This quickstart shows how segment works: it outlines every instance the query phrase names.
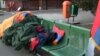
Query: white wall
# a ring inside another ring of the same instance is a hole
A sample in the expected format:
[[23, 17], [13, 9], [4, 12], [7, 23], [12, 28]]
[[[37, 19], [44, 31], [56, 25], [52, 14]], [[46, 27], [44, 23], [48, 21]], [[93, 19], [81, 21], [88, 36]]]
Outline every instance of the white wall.
[[1, 0], [0, 2], [1, 6], [0, 5], [1, 8], [5, 8], [5, 1]]

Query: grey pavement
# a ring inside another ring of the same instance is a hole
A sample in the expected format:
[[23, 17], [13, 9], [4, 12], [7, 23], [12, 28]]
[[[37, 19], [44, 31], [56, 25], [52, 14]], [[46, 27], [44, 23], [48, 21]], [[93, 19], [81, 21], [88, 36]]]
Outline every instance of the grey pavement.
[[28, 51], [24, 49], [23, 49], [19, 51], [16, 51], [12, 48], [14, 47], [4, 45], [0, 39], [0, 56], [32, 56], [31, 52], [30, 54], [29, 52], [30, 51]]
[[10, 17], [11, 16], [12, 16], [11, 12], [3, 12], [2, 16], [1, 14], [0, 17], [0, 23], [5, 19]]
[[[33, 12], [33, 14], [37, 15], [38, 17], [41, 17], [45, 19], [49, 19], [53, 21], [56, 21], [56, 22], [62, 22], [62, 23], [66, 23], [67, 22], [67, 19], [63, 18], [62, 11], [61, 9], [50, 9], [50, 10], [32, 11]], [[29, 53], [29, 51], [23, 49], [21, 51], [16, 51], [11, 46], [7, 46], [3, 44], [2, 41], [0, 40], [0, 56], [32, 56], [32, 54], [31, 53]], [[77, 26], [83, 26], [83, 27], [87, 27], [88, 28], [88, 27], [91, 28], [91, 26], [93, 22], [94, 16], [89, 11], [83, 11], [80, 8], [79, 13], [77, 17], [75, 17], [75, 22], [81, 22], [81, 24]], [[4, 15], [0, 15], [0, 23], [5, 19], [13, 15], [12, 12], [5, 12]], [[72, 18], [70, 18], [70, 22], [72, 22]], [[90, 26], [90, 27], [89, 26]]]
[[[50, 9], [52, 10], [48, 10], [34, 11], [33, 14], [34, 14], [45, 19], [48, 19], [53, 21], [65, 23], [68, 22], [68, 18], [64, 18], [62, 14], [62, 10], [60, 9]], [[82, 9], [79, 9], [79, 12], [77, 17], [75, 17], [75, 22], [74, 20], [75, 23], [79, 22], [82, 23], [77, 26], [87, 27], [85, 28], [91, 28], [91, 26], [93, 22], [94, 18], [93, 13], [92, 15], [90, 11], [82, 11]], [[74, 18], [70, 17], [69, 20], [71, 24], [73, 21], [72, 19]]]

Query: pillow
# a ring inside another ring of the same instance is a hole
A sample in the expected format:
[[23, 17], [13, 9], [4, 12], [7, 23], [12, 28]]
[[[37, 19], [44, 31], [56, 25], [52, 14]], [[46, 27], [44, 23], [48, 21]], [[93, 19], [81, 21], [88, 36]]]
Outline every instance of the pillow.
[[61, 29], [55, 25], [53, 27], [53, 32], [57, 33], [57, 37], [53, 42], [54, 45], [57, 45], [60, 40], [61, 40], [64, 35], [64, 30]]

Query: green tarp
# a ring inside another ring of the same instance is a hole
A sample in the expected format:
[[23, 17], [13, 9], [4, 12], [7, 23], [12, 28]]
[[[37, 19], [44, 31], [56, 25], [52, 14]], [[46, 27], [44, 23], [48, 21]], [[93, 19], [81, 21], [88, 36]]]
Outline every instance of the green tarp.
[[23, 47], [29, 46], [28, 45], [30, 38], [34, 37], [36, 34], [36, 30], [35, 29], [36, 25], [39, 25], [40, 24], [40, 20], [35, 16], [33, 16], [27, 15], [24, 19], [24, 20], [18, 23], [15, 23], [9, 28], [4, 32], [4, 35], [2, 41], [3, 39], [3, 43], [7, 44], [5, 45], [10, 45], [14, 47], [14, 49], [19, 50]]

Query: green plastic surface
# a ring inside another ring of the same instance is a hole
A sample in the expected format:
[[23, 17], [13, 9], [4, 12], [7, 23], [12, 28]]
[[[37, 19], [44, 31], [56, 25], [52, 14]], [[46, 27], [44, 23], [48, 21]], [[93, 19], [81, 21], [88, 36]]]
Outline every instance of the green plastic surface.
[[56, 24], [59, 28], [64, 30], [65, 31], [65, 35], [61, 41], [57, 46], [52, 45], [48, 45], [41, 48], [46, 51], [55, 56], [81, 56], [85, 54], [87, 49], [89, 37], [90, 37], [90, 30], [85, 28], [80, 27], [68, 24], [58, 23], [55, 22], [55, 23], [51, 21], [47, 20], [43, 20], [43, 25], [49, 27], [46, 29], [52, 30], [53, 25]]

